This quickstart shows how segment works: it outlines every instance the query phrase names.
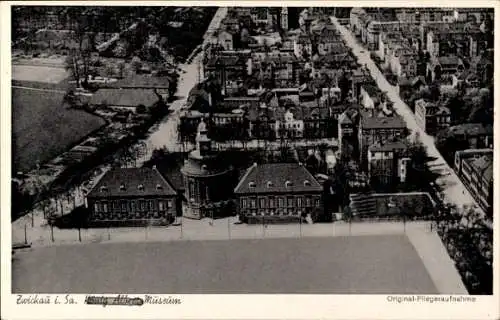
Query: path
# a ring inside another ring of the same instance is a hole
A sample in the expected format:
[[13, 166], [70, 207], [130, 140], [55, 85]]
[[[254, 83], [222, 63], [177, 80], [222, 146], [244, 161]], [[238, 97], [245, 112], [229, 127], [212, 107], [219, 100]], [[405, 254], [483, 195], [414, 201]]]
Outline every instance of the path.
[[60, 93], [64, 94], [67, 92], [62, 90], [58, 90], [46, 89], [36, 88], [21, 86], [10, 86], [13, 88], [19, 89], [23, 89], [37, 91], [45, 92], [56, 93]]
[[[388, 97], [394, 104], [394, 108], [399, 115], [404, 119], [408, 127], [414, 134], [418, 133], [421, 141], [425, 148], [429, 157], [435, 160], [429, 162], [429, 168], [439, 175], [436, 181], [436, 185], [440, 186], [444, 194], [443, 202], [447, 203], [456, 204], [459, 208], [470, 207], [475, 207], [485, 218], [485, 213], [478, 207], [475, 200], [454, 171], [446, 162], [434, 144], [434, 138], [428, 135], [416, 122], [415, 116], [409, 107], [403, 102], [394, 86], [390, 85], [375, 63], [371, 59], [369, 51], [360, 45], [350, 31], [339, 23], [336, 17], [331, 17], [330, 19], [342, 36], [346, 44], [351, 48], [353, 53], [358, 59], [359, 63], [366, 66], [374, 79], [381, 90], [386, 92]], [[490, 222], [488, 225], [492, 227]]]

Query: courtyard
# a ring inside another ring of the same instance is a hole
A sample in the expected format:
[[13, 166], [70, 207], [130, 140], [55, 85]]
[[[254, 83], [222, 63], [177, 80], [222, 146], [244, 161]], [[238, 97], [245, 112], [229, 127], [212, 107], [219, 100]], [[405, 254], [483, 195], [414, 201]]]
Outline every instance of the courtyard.
[[186, 294], [217, 293], [236, 294], [240, 293], [271, 294], [275, 293], [320, 294], [437, 294], [436, 287], [413, 245], [405, 235], [352, 236], [275, 239], [186, 241], [165, 242], [107, 243], [58, 246], [17, 251], [14, 257], [12, 272], [12, 289], [14, 293], [106, 293], [117, 292], [130, 294], [147, 292], [153, 294], [167, 293]]

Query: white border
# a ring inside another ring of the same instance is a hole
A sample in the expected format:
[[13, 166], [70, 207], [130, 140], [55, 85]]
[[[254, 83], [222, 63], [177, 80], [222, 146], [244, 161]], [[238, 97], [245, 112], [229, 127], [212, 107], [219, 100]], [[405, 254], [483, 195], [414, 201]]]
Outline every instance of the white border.
[[[495, 257], [494, 262], [494, 296], [476, 296], [476, 302], [472, 303], [396, 303], [387, 301], [387, 296], [367, 295], [179, 295], [183, 303], [179, 305], [146, 305], [139, 308], [134, 307], [90, 306], [83, 304], [84, 295], [72, 295], [80, 304], [75, 306], [63, 305], [16, 305], [16, 296], [11, 294], [10, 248], [11, 244], [10, 211], [11, 114], [10, 97], [11, 64], [10, 57], [10, 5], [120, 5], [219, 6], [329, 6], [411, 6], [432, 7], [443, 6], [466, 7], [495, 7], [495, 34], [500, 35], [498, 12], [500, 2], [479, 0], [473, 1], [456, 0], [451, 3], [424, 0], [403, 2], [390, 0], [386, 1], [340, 1], [333, 2], [311, 1], [216, 1], [209, 2], [191, 1], [89, 1], [82, 2], [50, 1], [23, 1], [0, 2], [1, 13], [0, 44], [1, 55], [0, 66], [1, 77], [0, 100], [0, 148], [1, 152], [0, 185], [2, 210], [1, 217], [1, 272], [2, 276], [1, 295], [1, 317], [7, 319], [65, 319], [69, 318], [80, 319], [96, 318], [105, 319], [117, 318], [128, 319], [168, 319], [322, 319], [500, 319], [499, 298], [498, 255], [498, 231], [494, 234]], [[495, 150], [494, 175], [498, 174], [499, 147]], [[498, 201], [494, 202], [495, 217], [494, 228], [498, 230]], [[494, 189], [499, 195], [499, 183], [495, 178]], [[498, 49], [500, 36], [495, 37], [495, 49]], [[495, 79], [498, 74], [499, 63], [495, 63]], [[495, 85], [495, 101], [499, 101], [498, 90]], [[142, 297], [139, 295], [131, 295], [128, 297]], [[499, 53], [495, 51], [495, 61]], [[495, 130], [499, 122], [495, 121]], [[59, 299], [64, 300], [64, 294]]]

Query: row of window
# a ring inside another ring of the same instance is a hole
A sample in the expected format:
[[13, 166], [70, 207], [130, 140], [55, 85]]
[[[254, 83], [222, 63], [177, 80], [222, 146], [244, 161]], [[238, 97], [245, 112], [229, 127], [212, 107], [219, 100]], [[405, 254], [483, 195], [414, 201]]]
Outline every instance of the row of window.
[[315, 198], [313, 203], [312, 196], [300, 197], [289, 196], [285, 197], [277, 196], [279, 197], [270, 196], [266, 197], [258, 197], [241, 198], [241, 208], [244, 209], [251, 208], [249, 209], [264, 208], [282, 208], [289, 207], [287, 208], [300, 207], [312, 207], [314, 202], [314, 206], [319, 206], [320, 202], [319, 198]]
[[94, 212], [98, 213], [101, 212], [105, 213], [112, 212], [122, 212], [149, 211], [164, 211], [174, 206], [173, 201], [174, 200], [114, 200], [112, 201], [96, 201], [94, 204]]

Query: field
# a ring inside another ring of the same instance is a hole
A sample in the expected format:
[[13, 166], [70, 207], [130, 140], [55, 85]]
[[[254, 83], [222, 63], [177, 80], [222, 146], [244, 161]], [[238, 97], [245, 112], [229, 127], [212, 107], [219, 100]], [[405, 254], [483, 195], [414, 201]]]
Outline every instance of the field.
[[28, 89], [12, 88], [12, 113], [13, 165], [16, 171], [26, 171], [33, 168], [37, 162], [42, 163], [49, 160], [65, 150], [68, 146], [78, 141], [89, 133], [105, 124], [104, 120], [83, 111], [68, 109], [62, 105], [64, 91], [41, 91]]
[[13, 264], [13, 293], [102, 293], [117, 292], [130, 294], [137, 293], [233, 293], [274, 293], [385, 294], [437, 294], [437, 290], [415, 249], [404, 235], [322, 238], [206, 241], [94, 244], [40, 248], [25, 252], [17, 252]]
[[58, 83], [67, 78], [68, 78], [69, 74], [64, 68], [60, 68], [45, 66], [16, 65], [12, 65], [12, 79], [19, 81], [29, 81], [49, 83]]

